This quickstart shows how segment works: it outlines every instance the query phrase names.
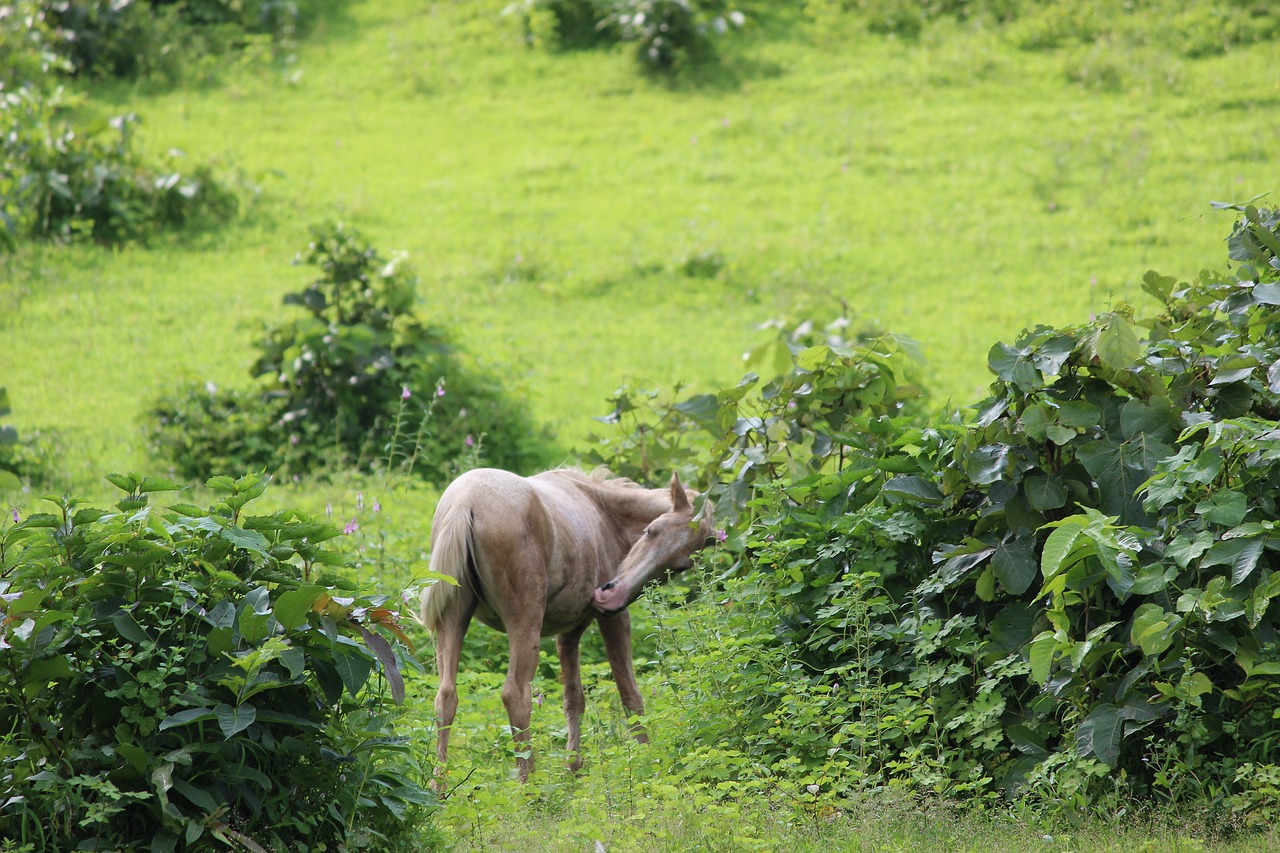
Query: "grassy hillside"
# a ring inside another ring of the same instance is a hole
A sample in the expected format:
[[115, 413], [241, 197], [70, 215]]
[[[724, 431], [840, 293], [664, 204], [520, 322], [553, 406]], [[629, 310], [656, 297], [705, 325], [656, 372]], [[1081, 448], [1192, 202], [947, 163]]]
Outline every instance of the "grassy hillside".
[[407, 251], [421, 268], [426, 313], [457, 329], [466, 346], [529, 388], [539, 416], [555, 425], [567, 449], [588, 432], [608, 393], [625, 377], [658, 384], [734, 382], [757, 323], [782, 315], [832, 317], [845, 304], [855, 320], [921, 340], [936, 400], [972, 403], [986, 385], [985, 351], [1030, 324], [1076, 322], [1120, 299], [1134, 299], [1147, 267], [1186, 277], [1221, 257], [1225, 221], [1207, 212], [1209, 200], [1247, 198], [1274, 187], [1277, 82], [1265, 46], [1193, 62], [1136, 47], [1027, 53], [982, 30], [939, 22], [913, 44], [870, 35], [857, 26], [819, 33], [797, 11], [759, 3], [720, 67], [668, 87], [638, 76], [629, 55], [599, 51], [552, 54], [524, 47], [501, 2], [412, 2], [350, 3], [303, 42], [296, 66], [230, 68], [208, 88], [150, 94], [143, 88], [116, 88], [97, 99], [97, 109], [142, 114], [145, 146], [233, 162], [263, 189], [249, 220], [206, 238], [146, 250], [42, 249], [9, 260], [0, 293], [0, 375], [12, 391], [18, 429], [51, 428], [61, 433], [73, 479], [92, 482], [105, 469], [148, 466], [135, 426], [144, 399], [179, 377], [244, 384], [254, 331], [305, 274], [288, 265], [313, 221], [338, 217], [357, 225], [382, 249]]

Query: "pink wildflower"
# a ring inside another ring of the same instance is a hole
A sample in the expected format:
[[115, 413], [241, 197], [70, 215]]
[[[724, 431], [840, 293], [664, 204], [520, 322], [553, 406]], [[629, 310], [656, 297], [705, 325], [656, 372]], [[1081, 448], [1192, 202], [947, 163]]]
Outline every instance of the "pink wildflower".
[[14, 523], [19, 523], [19, 512], [17, 508], [12, 509], [12, 515]]
[[443, 383], [442, 383], [437, 386], [436, 395], [437, 398], [441, 398], [445, 396], [445, 389]]
[[410, 399], [411, 395], [410, 389], [406, 386], [402, 387], [401, 399], [406, 400]]
[[728, 536], [726, 531], [723, 529], [717, 529], [714, 535], [717, 543], [721, 543], [727, 540]]
[[353, 518], [346, 523], [343, 530], [344, 534], [351, 535], [359, 530], [359, 526], [355, 518]]
[[381, 510], [381, 506], [379, 500], [375, 499], [372, 506], [372, 511], [375, 513], [379, 513]]
[[474, 439], [469, 433], [465, 438], [465, 445], [468, 447], [474, 447]]

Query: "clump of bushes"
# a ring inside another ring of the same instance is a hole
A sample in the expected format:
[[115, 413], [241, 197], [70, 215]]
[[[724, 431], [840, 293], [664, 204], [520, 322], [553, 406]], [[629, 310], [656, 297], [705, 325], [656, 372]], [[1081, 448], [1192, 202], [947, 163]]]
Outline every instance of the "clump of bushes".
[[199, 478], [230, 465], [298, 474], [331, 467], [408, 470], [440, 483], [456, 473], [463, 461], [482, 455], [491, 464], [526, 472], [546, 462], [550, 436], [534, 425], [523, 402], [496, 375], [477, 366], [455, 346], [445, 331], [416, 316], [417, 275], [405, 256], [384, 257], [355, 230], [339, 223], [313, 226], [311, 242], [297, 262], [318, 268], [319, 276], [302, 290], [284, 297], [301, 315], [265, 329], [252, 370], [258, 384], [248, 389], [223, 389], [193, 382], [156, 402], [151, 409], [149, 432], [154, 449], [184, 477]]
[[700, 414], [725, 436], [706, 459], [719, 519], [744, 513], [702, 578], [707, 594], [691, 604], [678, 589], [657, 616], [668, 676], [684, 702], [691, 748], [678, 772], [693, 780], [784, 780], [800, 798], [808, 785], [831, 794], [895, 787], [965, 799], [1026, 798], [1075, 818], [1116, 813], [1133, 797], [1207, 812], [1232, 825], [1270, 826], [1277, 820], [1274, 719], [1280, 715], [1280, 507], [1274, 497], [1280, 478], [1280, 212], [1242, 204], [1227, 246], [1235, 269], [1182, 282], [1150, 272], [1144, 286], [1162, 307], [1140, 338], [1132, 309], [1124, 305], [1077, 327], [1037, 328], [991, 350], [992, 390], [967, 419], [952, 413], [926, 418], [887, 406], [902, 375], [877, 347], [846, 350], [819, 343], [790, 351], [793, 380], [760, 385], [755, 376], [716, 396], [714, 413]]
[[5, 387], [0, 386], [0, 494], [19, 491], [25, 484], [42, 483], [48, 484], [54, 448], [50, 437], [39, 432], [19, 434], [18, 429], [3, 422], [12, 412], [9, 393]]
[[506, 13], [520, 15], [528, 44], [556, 49], [575, 49], [621, 43], [633, 43], [636, 58], [641, 66], [653, 72], [665, 74], [714, 58], [714, 38], [744, 25], [746, 17], [724, 0], [523, 0], [508, 7]]
[[292, 510], [252, 516], [245, 509], [268, 485], [261, 476], [213, 478], [207, 485], [218, 497], [211, 506], [152, 506], [150, 495], [179, 488], [163, 478], [111, 475], [108, 479], [126, 494], [114, 507], [86, 507], [73, 498], [57, 499], [52, 512], [0, 520], [0, 760], [0, 833], [14, 849], [38, 850], [345, 849], [389, 846], [437, 801], [424, 785], [428, 774], [396, 727], [406, 640], [385, 597], [365, 597], [338, 574], [345, 559], [328, 545], [340, 534], [328, 524]]
[[[20, 3], [0, 9], [0, 48], [6, 53], [6, 65], [0, 72], [0, 224], [5, 236], [2, 246], [11, 250], [23, 239], [68, 241], [85, 237], [104, 244], [144, 242], [159, 231], [219, 225], [237, 214], [243, 183], [204, 164], [186, 164], [177, 151], [153, 163], [137, 153], [134, 138], [139, 119], [130, 113], [105, 120], [86, 118], [83, 99], [68, 94], [58, 83], [58, 78], [79, 71], [67, 45], [83, 46], [90, 35], [59, 28], [58, 15], [71, 15], [77, 4]], [[134, 45], [132, 37], [122, 37], [122, 43]]]

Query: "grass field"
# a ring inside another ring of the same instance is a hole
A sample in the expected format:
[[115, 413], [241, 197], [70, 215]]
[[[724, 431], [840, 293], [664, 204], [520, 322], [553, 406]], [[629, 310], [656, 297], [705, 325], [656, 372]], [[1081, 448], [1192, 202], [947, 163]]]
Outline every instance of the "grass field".
[[[702, 385], [737, 381], [757, 324], [776, 317], [834, 316], [846, 304], [853, 319], [920, 340], [936, 401], [966, 405], [982, 397], [987, 348], [1031, 325], [1078, 322], [1120, 299], [1140, 299], [1139, 281], [1150, 266], [1183, 277], [1222, 263], [1226, 222], [1207, 202], [1245, 199], [1274, 188], [1279, 89], [1267, 46], [1194, 62], [1122, 47], [1088, 54], [1018, 52], [988, 33], [938, 25], [913, 44], [879, 38], [855, 29], [818, 38], [797, 12], [765, 5], [718, 71], [673, 88], [637, 76], [629, 56], [605, 52], [550, 54], [522, 47], [499, 2], [351, 4], [303, 43], [296, 67], [231, 69], [208, 88], [154, 94], [122, 87], [98, 98], [99, 109], [142, 114], [144, 145], [235, 163], [264, 193], [245, 222], [201, 239], [115, 252], [88, 248], [34, 250], [8, 262], [0, 294], [1, 372], [15, 400], [15, 425], [61, 432], [75, 481], [92, 483], [103, 469], [149, 466], [136, 432], [143, 400], [179, 377], [245, 384], [253, 334], [304, 276], [288, 262], [305, 245], [307, 224], [329, 218], [354, 223], [382, 250], [405, 250], [420, 266], [424, 312], [455, 329], [466, 346], [528, 388], [539, 416], [555, 426], [567, 450], [583, 437], [619, 380]], [[1071, 82], [1089, 63], [1111, 70], [1110, 89]], [[702, 278], [685, 274], [686, 260], [708, 258]]]
[[[0, 380], [12, 395], [18, 432], [55, 435], [60, 478], [91, 497], [110, 493], [100, 477], [109, 470], [153, 470], [138, 424], [148, 399], [182, 378], [246, 385], [254, 337], [308, 273], [289, 262], [306, 244], [308, 224], [337, 218], [359, 227], [382, 251], [406, 251], [420, 268], [422, 311], [530, 394], [538, 418], [552, 425], [566, 454], [582, 442], [619, 382], [704, 387], [736, 382], [762, 321], [837, 316], [919, 340], [934, 404], [970, 405], [984, 395], [987, 349], [1031, 325], [1078, 323], [1124, 299], [1144, 304], [1139, 282], [1148, 268], [1183, 277], [1223, 264], [1229, 220], [1208, 202], [1244, 200], [1277, 189], [1280, 83], [1273, 44], [1194, 61], [1125, 45], [1034, 53], [1018, 51], [992, 32], [940, 22], [913, 43], [869, 35], [851, 18], [846, 30], [817, 32], [792, 4], [747, 3], [752, 23], [727, 47], [722, 65], [669, 86], [645, 79], [622, 52], [548, 53], [527, 48], [495, 0], [347, 3], [310, 33], [287, 69], [261, 62], [225, 68], [205, 87], [156, 92], [141, 84], [94, 92], [93, 109], [140, 113], [144, 146], [232, 164], [262, 190], [244, 218], [217, 232], [142, 248], [30, 247], [0, 262]], [[544, 784], [524, 792], [509, 787], [495, 688], [473, 675], [458, 748], [479, 768], [467, 791], [449, 803], [437, 822], [456, 849], [519, 849], [530, 836], [549, 840], [547, 849], [665, 849], [912, 850], [1204, 850], [1194, 831], [1162, 828], [1132, 838], [1098, 827], [1045, 839], [1040, 829], [1003, 818], [967, 822], [945, 813], [882, 810], [816, 815], [809, 824], [780, 824], [768, 798], [748, 814], [741, 838], [723, 831], [724, 813], [683, 804], [678, 793], [647, 787], [652, 806], [638, 806], [612, 786], [625, 774], [662, 764], [660, 747], [636, 765], [602, 709], [599, 773], [568, 781], [549, 753]], [[400, 561], [373, 565], [375, 583], [404, 585], [425, 541], [434, 491], [400, 482], [278, 483], [270, 500], [353, 513], [355, 490], [382, 491], [385, 531]], [[550, 678], [535, 740], [554, 741], [559, 712]], [[433, 679], [420, 678], [413, 713], [427, 719]], [[656, 730], [669, 721], [656, 675], [650, 677]], [[485, 808], [505, 816], [496, 823], [474, 816]]]

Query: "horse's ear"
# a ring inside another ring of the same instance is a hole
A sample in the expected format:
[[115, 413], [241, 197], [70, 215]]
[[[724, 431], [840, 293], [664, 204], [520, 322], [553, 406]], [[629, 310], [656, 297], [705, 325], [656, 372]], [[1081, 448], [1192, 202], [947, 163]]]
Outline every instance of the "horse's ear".
[[678, 474], [673, 473], [670, 486], [673, 506], [673, 511], [681, 511], [691, 509], [687, 494], [679, 479]]

